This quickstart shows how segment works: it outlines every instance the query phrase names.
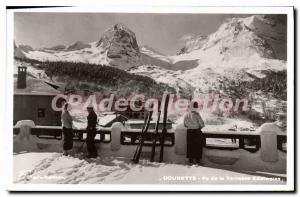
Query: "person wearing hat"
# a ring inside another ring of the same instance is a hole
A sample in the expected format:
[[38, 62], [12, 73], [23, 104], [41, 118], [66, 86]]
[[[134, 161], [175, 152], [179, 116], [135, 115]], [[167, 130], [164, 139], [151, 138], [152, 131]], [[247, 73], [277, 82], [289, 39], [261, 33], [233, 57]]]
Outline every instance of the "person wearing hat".
[[88, 151], [87, 157], [90, 158], [96, 158], [97, 156], [97, 149], [95, 146], [95, 141], [94, 139], [96, 135], [96, 134], [97, 116], [92, 105], [89, 105], [87, 108], [88, 112], [87, 121], [88, 123], [86, 131], [87, 133], [86, 143], [87, 147], [87, 153]]
[[70, 104], [66, 103], [64, 106], [64, 108], [61, 115], [62, 126], [63, 140], [63, 154], [66, 156], [70, 154], [72, 150], [73, 146], [73, 132], [72, 125], [73, 119], [69, 112], [71, 109], [71, 108]]
[[187, 157], [189, 160], [190, 164], [195, 164], [193, 163], [201, 164], [202, 156], [202, 149], [204, 144], [204, 140], [203, 135], [201, 130], [205, 125], [199, 113], [198, 111], [197, 113], [198, 107], [198, 103], [196, 102], [191, 102], [190, 105], [189, 110], [184, 116], [184, 125], [187, 129]]

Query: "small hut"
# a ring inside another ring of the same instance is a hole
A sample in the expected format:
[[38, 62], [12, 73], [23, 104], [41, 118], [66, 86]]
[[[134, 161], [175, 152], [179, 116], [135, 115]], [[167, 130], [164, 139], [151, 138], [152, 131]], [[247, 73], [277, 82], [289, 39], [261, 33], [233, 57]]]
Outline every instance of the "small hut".
[[53, 110], [51, 106], [52, 99], [61, 92], [56, 89], [56, 85], [52, 84], [52, 85], [48, 82], [35, 78], [26, 74], [27, 67], [21, 66], [18, 69], [18, 73], [14, 77], [14, 87], [13, 110], [13, 121], [15, 125], [18, 120], [33, 120], [36, 125], [43, 125], [47, 126], [54, 125], [61, 125], [60, 116], [61, 112]]

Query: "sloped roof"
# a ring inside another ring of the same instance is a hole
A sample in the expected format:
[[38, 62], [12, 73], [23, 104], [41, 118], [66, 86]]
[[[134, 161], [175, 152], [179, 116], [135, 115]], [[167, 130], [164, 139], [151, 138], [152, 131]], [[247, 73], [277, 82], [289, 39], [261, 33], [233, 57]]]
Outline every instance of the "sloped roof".
[[33, 78], [27, 75], [27, 84], [26, 88], [22, 89], [18, 89], [17, 86], [17, 77], [14, 77], [14, 95], [54, 95], [61, 94], [61, 92], [57, 90], [42, 80]]

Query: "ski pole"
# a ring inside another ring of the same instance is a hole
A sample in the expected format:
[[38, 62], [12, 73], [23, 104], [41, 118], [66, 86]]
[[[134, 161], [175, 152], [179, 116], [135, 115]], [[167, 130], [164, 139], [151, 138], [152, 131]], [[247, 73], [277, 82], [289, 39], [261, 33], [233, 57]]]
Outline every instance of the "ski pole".
[[81, 152], [82, 148], [83, 149], [85, 142], [86, 141], [84, 141], [78, 150], [77, 154], [78, 153]]

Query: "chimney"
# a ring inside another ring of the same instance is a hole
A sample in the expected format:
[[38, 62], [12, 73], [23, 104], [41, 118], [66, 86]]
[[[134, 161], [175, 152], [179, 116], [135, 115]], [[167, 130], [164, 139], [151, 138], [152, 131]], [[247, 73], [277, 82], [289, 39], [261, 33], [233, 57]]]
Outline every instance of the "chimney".
[[17, 88], [20, 89], [25, 89], [26, 87], [26, 73], [27, 67], [23, 66], [19, 66], [18, 69], [18, 73], [17, 84]]

